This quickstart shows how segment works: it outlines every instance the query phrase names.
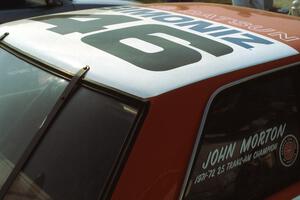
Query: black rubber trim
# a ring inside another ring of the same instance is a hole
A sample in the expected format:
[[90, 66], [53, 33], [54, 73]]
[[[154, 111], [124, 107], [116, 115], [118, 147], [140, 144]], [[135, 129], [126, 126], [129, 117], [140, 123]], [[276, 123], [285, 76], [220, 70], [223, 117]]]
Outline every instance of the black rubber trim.
[[65, 104], [72, 95], [77, 88], [81, 81], [89, 70], [90, 68], [87, 66], [77, 72], [65, 89], [55, 104], [50, 112], [46, 117], [44, 121], [39, 129], [24, 152], [6, 181], [2, 187], [0, 191], [0, 199], [3, 200], [10, 187], [20, 172], [27, 161], [31, 154], [35, 149], [45, 135], [48, 129], [54, 121], [57, 116], [59, 113], [63, 108]]

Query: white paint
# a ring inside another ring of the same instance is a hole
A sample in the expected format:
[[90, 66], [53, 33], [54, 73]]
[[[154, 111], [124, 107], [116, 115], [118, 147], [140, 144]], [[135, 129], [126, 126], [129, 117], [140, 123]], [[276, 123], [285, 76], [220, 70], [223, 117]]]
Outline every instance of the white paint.
[[[285, 44], [264, 36], [234, 27], [226, 25], [235, 29], [240, 30], [245, 33], [250, 33], [273, 42], [275, 44], [267, 45], [257, 44], [252, 50], [246, 49], [207, 34], [202, 34], [184, 27], [180, 29], [212, 39], [230, 46], [234, 49], [234, 52], [225, 56], [217, 57], [190, 46], [188, 42], [179, 38], [169, 37], [161, 33], [153, 33], [158, 36], [174, 41], [202, 53], [202, 61], [166, 71], [151, 71], [143, 69], [117, 57], [83, 43], [80, 39], [88, 34], [75, 33], [62, 35], [46, 30], [54, 25], [28, 20], [11, 23], [0, 26], [0, 35], [6, 32], [12, 33], [4, 40], [10, 45], [36, 58], [57, 68], [71, 73], [75, 73], [81, 68], [87, 65], [91, 67], [90, 71], [87, 73], [86, 78], [102, 84], [142, 98], [149, 98], [205, 79], [259, 64], [298, 54], [299, 52]], [[132, 16], [143, 20], [144, 21], [131, 22], [118, 25], [106, 26], [105, 30], [95, 32], [103, 32], [115, 29], [144, 24], [161, 24], [178, 29], [180, 27], [170, 24], [157, 22], [151, 19], [147, 19], [140, 17]], [[159, 47], [136, 40], [126, 39], [122, 42], [149, 53], [160, 51]], [[133, 16], [128, 14], [121, 14], [115, 11], [84, 10], [72, 13], [89, 14], [97, 14], [122, 15]], [[199, 18], [191, 17], [196, 20]]]
[[219, 164], [219, 163], [224, 161], [228, 159], [233, 157], [235, 151], [236, 145], [236, 141], [225, 146], [220, 147], [210, 151], [208, 154], [207, 158], [202, 164], [202, 169], [206, 169], [209, 167], [214, 167], [215, 164]]
[[69, 18], [71, 19], [83, 22], [91, 21], [99, 19], [98, 20], [100, 19], [98, 18], [79, 18], [73, 17], [75, 18]]
[[126, 38], [128, 39], [124, 39], [120, 40], [120, 42], [133, 48], [137, 49], [146, 53], [158, 53], [164, 50], [164, 49], [158, 46], [147, 42], [139, 39], [137, 38]]

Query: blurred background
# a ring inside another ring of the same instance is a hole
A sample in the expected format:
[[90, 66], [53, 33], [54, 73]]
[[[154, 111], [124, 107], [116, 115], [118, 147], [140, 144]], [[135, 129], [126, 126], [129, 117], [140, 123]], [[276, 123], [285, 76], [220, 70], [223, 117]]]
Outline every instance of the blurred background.
[[211, 3], [226, 4], [231, 5], [232, 3], [235, 5], [244, 6], [258, 9], [276, 12], [285, 14], [289, 14], [297, 16], [300, 16], [300, 0], [0, 0], [0, 24], [15, 20], [31, 17], [49, 14], [65, 12], [69, 11], [101, 7], [107, 6], [124, 5], [130, 5], [134, 4], [138, 2], [145, 3], [160, 3], [167, 2], [171, 3], [178, 2], [182, 3], [189, 2], [196, 2]]

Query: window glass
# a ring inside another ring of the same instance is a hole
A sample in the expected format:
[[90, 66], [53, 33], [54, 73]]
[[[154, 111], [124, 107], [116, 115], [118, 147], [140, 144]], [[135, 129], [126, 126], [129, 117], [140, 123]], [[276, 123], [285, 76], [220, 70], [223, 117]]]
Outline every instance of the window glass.
[[300, 78], [299, 67], [273, 73], [229, 88], [221, 92], [214, 100], [210, 108], [201, 138], [198, 151], [194, 162], [185, 193], [185, 199], [201, 199], [212, 200], [216, 199], [220, 200], [225, 199], [261, 199], [299, 179], [300, 171], [299, 151], [300, 129], [299, 104]]
[[47, 5], [46, 0], [3, 0], [2, 2], [1, 0], [1, 5], [0, 10], [12, 9], [33, 8], [38, 7], [42, 7]]
[[30, 142], [32, 138], [53, 106], [65, 87], [67, 82], [35, 67], [17, 58], [2, 49], [0, 49], [0, 123], [0, 189], [10, 174], [21, 155]]
[[68, 103], [58, 117], [31, 158], [23, 171], [10, 189], [5, 199], [7, 200], [24, 199], [44, 200], [48, 199], [61, 200], [88, 200], [97, 199], [101, 191], [105, 186], [105, 182], [108, 178], [111, 170], [113, 170], [114, 165], [129, 133], [137, 115], [137, 110], [124, 104], [117, 100], [85, 88], [80, 88]]

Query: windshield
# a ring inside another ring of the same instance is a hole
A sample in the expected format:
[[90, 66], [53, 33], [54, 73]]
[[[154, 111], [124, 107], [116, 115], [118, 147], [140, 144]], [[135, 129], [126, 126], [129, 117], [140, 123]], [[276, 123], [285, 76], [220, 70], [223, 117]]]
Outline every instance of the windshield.
[[[39, 143], [5, 196], [5, 200], [25, 199], [44, 200], [64, 200], [68, 199], [77, 200], [85, 200], [96, 199], [106, 186], [108, 180], [112, 177], [112, 173], [117, 173], [121, 155], [125, 153], [130, 141], [128, 140], [134, 132], [134, 128], [137, 121], [140, 106], [135, 103], [128, 103], [128, 97], [114, 97], [100, 91], [82, 86], [78, 88], [64, 106]], [[55, 76], [21, 60], [0, 48], [0, 179], [0, 190], [34, 136], [43, 123], [47, 115], [51, 112], [52, 108], [68, 84], [66, 80]]]
[[35, 67], [30, 64], [23, 61], [10, 54], [2, 49], [0, 49], [0, 67], [1, 71], [0, 76], [0, 173], [0, 188], [10, 174], [21, 155], [30, 142], [32, 138], [37, 131], [47, 115], [66, 86], [67, 82]]
[[47, 5], [46, 0], [4, 0], [6, 1], [2, 1], [1, 4], [0, 10], [3, 9], [9, 9], [26, 8], [30, 8], [42, 6], [46, 6]]

